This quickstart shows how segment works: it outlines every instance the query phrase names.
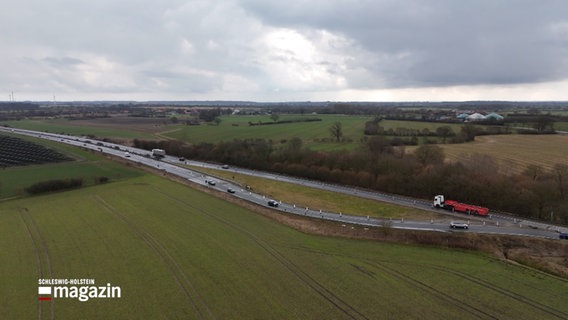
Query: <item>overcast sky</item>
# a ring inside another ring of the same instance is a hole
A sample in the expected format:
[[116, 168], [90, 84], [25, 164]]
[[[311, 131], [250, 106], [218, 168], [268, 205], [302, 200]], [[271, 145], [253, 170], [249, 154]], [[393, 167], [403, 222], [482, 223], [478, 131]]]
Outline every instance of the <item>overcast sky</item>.
[[0, 81], [1, 101], [16, 100], [181, 100], [319, 101], [439, 101], [462, 100], [568, 100], [568, 1], [558, 0], [225, 0], [3, 0], [0, 12]]

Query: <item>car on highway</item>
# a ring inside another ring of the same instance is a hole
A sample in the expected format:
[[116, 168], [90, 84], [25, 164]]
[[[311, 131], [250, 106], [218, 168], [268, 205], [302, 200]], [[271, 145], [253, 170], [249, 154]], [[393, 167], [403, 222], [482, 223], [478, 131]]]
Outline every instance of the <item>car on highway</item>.
[[279, 205], [280, 204], [276, 201], [274, 200], [270, 200], [267, 202], [268, 206], [274, 207], [278, 207]]
[[226, 165], [226, 164], [222, 166], [222, 169], [229, 169], [229, 165]]
[[130, 157], [130, 153], [129, 152], [125, 152], [125, 157], [129, 158]]
[[559, 239], [568, 239], [568, 233], [560, 233], [559, 235]]
[[465, 223], [466, 222], [461, 222], [451, 221], [450, 226], [450, 228], [455, 229], [467, 229], [469, 228], [469, 224]]
[[235, 190], [232, 188], [228, 188], [227, 191], [229, 193], [235, 193]]
[[206, 180], [206, 183], [212, 186], [215, 186], [216, 185], [216, 181], [214, 180]]

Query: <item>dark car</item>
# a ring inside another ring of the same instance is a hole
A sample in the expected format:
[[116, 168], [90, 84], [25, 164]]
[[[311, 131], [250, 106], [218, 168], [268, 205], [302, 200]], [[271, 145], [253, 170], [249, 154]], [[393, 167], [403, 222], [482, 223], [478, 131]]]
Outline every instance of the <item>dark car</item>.
[[559, 239], [568, 239], [568, 233], [560, 233], [559, 235]]
[[278, 207], [279, 205], [279, 203], [277, 201], [273, 200], [269, 200], [267, 204], [268, 204], [268, 206], [274, 207]]
[[228, 188], [227, 191], [229, 193], [235, 193], [235, 190], [232, 188]]

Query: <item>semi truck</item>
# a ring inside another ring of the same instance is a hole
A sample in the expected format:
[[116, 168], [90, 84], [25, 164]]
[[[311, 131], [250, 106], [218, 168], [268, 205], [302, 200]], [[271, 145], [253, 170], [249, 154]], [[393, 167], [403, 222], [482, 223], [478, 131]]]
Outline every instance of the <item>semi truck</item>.
[[152, 157], [157, 158], [162, 158], [166, 156], [165, 150], [161, 149], [152, 149], [151, 154]]
[[433, 206], [435, 208], [440, 208], [452, 211], [453, 212], [459, 212], [474, 215], [484, 216], [488, 216], [489, 212], [488, 208], [467, 204], [463, 203], [453, 200], [446, 200], [444, 195], [437, 195], [434, 197]]

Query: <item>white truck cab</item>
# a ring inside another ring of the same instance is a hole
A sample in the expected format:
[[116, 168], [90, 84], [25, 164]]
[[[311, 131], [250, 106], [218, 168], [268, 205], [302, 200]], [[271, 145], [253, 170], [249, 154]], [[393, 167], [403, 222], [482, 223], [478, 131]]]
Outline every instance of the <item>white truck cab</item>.
[[440, 208], [444, 206], [444, 204], [445, 200], [443, 195], [437, 195], [434, 197], [433, 206], [433, 207], [438, 208]]

